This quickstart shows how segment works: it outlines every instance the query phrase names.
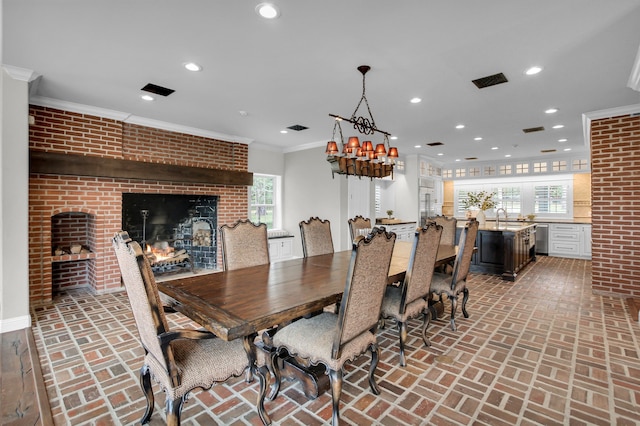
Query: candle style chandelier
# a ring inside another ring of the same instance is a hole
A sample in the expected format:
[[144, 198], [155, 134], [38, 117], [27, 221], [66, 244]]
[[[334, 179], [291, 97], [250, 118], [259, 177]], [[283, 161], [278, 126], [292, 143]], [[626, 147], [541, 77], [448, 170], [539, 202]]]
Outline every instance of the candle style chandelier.
[[[362, 96], [350, 118], [345, 118], [335, 114], [328, 114], [335, 119], [332, 138], [327, 144], [326, 150], [327, 160], [330, 164], [333, 178], [336, 174], [352, 175], [360, 177], [383, 178], [393, 174], [395, 159], [399, 157], [397, 147], [390, 147], [389, 139], [390, 133], [377, 128], [371, 112], [365, 92], [365, 75], [371, 68], [367, 65], [362, 65], [357, 68], [362, 75]], [[361, 144], [357, 136], [350, 136], [346, 144], [344, 142], [341, 125], [339, 125], [343, 121], [353, 124], [353, 128], [366, 137], [378, 133], [383, 135], [382, 143], [375, 144], [375, 149], [371, 140], [365, 140]], [[364, 100], [369, 117], [355, 116]], [[335, 136], [340, 136], [337, 142]]]

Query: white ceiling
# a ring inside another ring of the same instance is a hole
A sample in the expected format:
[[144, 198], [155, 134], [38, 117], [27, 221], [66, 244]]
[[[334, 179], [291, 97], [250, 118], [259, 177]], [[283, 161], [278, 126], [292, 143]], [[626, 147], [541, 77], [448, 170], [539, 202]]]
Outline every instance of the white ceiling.
[[[588, 153], [582, 130], [582, 113], [640, 103], [640, 93], [628, 87], [640, 43], [640, 0], [457, 0], [324, 0], [320, 1], [272, 0], [282, 10], [279, 19], [262, 20], [253, 10], [259, 0], [95, 0], [4, 0], [2, 14], [2, 64], [34, 71], [41, 76], [34, 88], [40, 102], [69, 102], [131, 114], [130, 120], [157, 120], [226, 135], [230, 140], [253, 141], [287, 151], [324, 143], [331, 138], [333, 122], [328, 113], [351, 116], [361, 96], [362, 80], [356, 66], [367, 64], [366, 93], [377, 127], [398, 136], [396, 143], [402, 154], [423, 153], [444, 163], [475, 156], [479, 161], [539, 157], [541, 150], [572, 148], [571, 153]], [[149, 102], [140, 100], [141, 88], [149, 82], [176, 90], [172, 95]], [[502, 72], [510, 82], [479, 90], [470, 80]], [[192, 74], [181, 66], [188, 61], [198, 62], [204, 70]], [[524, 76], [525, 69], [536, 64], [545, 68], [536, 76]], [[298, 124], [309, 129], [281, 134], [281, 129]], [[546, 131], [526, 134], [521, 129], [544, 125]], [[355, 133], [349, 125], [342, 124], [345, 137]], [[543, 113], [549, 107], [560, 108], [554, 116]], [[423, 98], [420, 104], [408, 103], [411, 97]], [[445, 145], [435, 148], [425, 144], [438, 141]], [[564, 129], [552, 130], [554, 124], [564, 124]], [[459, 122], [467, 126], [461, 130], [454, 129]]]

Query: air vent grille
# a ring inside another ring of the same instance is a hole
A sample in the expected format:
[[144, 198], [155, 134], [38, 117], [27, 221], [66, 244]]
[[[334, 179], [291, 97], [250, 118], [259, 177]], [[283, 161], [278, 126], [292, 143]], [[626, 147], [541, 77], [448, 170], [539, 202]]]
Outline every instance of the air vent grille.
[[445, 145], [441, 142], [431, 142], [433, 143], [428, 143], [427, 145], [432, 147], [437, 146]]
[[156, 94], [161, 96], [165, 96], [165, 97], [175, 92], [175, 90], [167, 88], [157, 85], [151, 83], [147, 83], [141, 90]]
[[471, 81], [480, 89], [508, 82], [506, 76], [502, 73], [492, 75], [473, 80]]
[[479, 158], [475, 157], [466, 157], [465, 160], [476, 160]]
[[544, 150], [541, 150], [541, 153], [549, 153], [556, 152], [556, 149], [548, 149]]
[[295, 125], [294, 125], [287, 127], [288, 129], [296, 131], [300, 131], [308, 129], [309, 128], [304, 126], [297, 124]]
[[540, 127], [534, 127], [522, 129], [524, 133], [531, 133], [535, 132], [544, 131], [545, 130], [543, 126], [538, 126]]

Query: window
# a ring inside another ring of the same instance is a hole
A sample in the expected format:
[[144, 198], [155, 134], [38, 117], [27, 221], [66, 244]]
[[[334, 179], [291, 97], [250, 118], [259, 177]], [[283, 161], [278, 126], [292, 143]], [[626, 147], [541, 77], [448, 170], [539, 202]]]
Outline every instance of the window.
[[535, 189], [534, 213], [538, 214], [543, 213], [551, 213], [566, 214], [568, 211], [568, 185], [536, 185]]
[[280, 177], [273, 175], [264, 175], [254, 174], [254, 180], [253, 185], [250, 190], [250, 208], [249, 217], [252, 222], [257, 223], [265, 223], [268, 229], [275, 229], [279, 227], [281, 222], [279, 208], [279, 195]]
[[472, 177], [476, 176], [480, 176], [480, 168], [478, 167], [470, 167], [469, 170], [469, 176], [473, 176]]
[[529, 164], [527, 163], [522, 163], [520, 164], [516, 164], [516, 174], [527, 174], [529, 171]]
[[589, 163], [586, 159], [582, 159], [580, 160], [573, 160], [573, 170], [588, 170], [589, 168]]
[[487, 166], [484, 168], [484, 172], [485, 176], [492, 176], [496, 175], [496, 171], [495, 167], [491, 166]]
[[511, 165], [503, 165], [499, 166], [499, 171], [500, 175], [509, 175], [512, 173], [512, 169]]
[[547, 170], [547, 163], [545, 162], [535, 162], [534, 165], [534, 171], [535, 173], [539, 173], [546, 172]]
[[495, 199], [497, 203], [498, 208], [504, 208], [508, 214], [515, 214], [517, 215], [522, 213], [521, 191], [521, 187], [499, 187], [496, 191]]
[[455, 176], [458, 177], [465, 177], [466, 175], [466, 169], [462, 168], [458, 169], [455, 169]]
[[561, 161], [553, 161], [552, 164], [552, 169], [554, 172], [563, 171], [567, 170], [567, 162], [563, 160], [559, 160]]

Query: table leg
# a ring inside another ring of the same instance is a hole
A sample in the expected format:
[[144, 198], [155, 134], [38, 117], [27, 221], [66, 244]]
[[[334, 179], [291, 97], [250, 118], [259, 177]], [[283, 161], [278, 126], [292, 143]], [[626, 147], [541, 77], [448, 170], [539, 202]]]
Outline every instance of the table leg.
[[249, 368], [247, 369], [246, 382], [252, 382], [254, 374], [258, 377], [259, 383], [259, 391], [256, 406], [260, 419], [264, 425], [270, 425], [271, 421], [269, 416], [265, 409], [264, 405], [267, 389], [267, 375], [268, 377], [267, 367], [263, 365], [258, 367], [257, 363], [256, 348], [254, 342], [257, 335], [256, 333], [244, 337], [243, 344], [249, 363]]

